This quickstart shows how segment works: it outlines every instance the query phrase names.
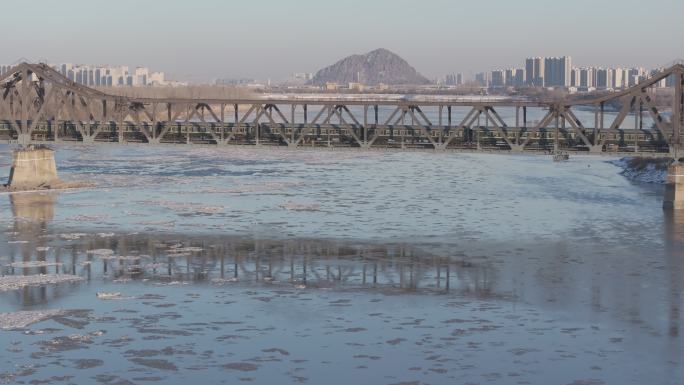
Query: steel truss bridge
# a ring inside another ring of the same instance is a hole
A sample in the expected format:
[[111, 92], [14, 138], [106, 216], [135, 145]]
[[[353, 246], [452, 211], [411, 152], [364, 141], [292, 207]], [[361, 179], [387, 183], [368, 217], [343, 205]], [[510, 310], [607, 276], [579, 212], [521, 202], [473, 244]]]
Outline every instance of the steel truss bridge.
[[[663, 153], [676, 156], [681, 146], [684, 115], [684, 64], [678, 63], [629, 89], [588, 99], [569, 98], [560, 100], [530, 101], [512, 99], [472, 100], [459, 99], [451, 100], [369, 99], [327, 98], [217, 99], [137, 98], [112, 95], [72, 82], [46, 64], [20, 63], [0, 79], [0, 141], [20, 144], [75, 141], [87, 143], [102, 142], [134, 143], [172, 143], [230, 145], [276, 145], [292, 147], [418, 148], [439, 150], [566, 151], [585, 151], [589, 153], [624, 151]], [[664, 108], [657, 106], [651, 90], [659, 82], [669, 77], [674, 81], [672, 106]], [[502, 109], [515, 110], [515, 120], [502, 118]], [[527, 114], [533, 110], [541, 119], [530, 121]], [[584, 121], [578, 118], [578, 110], [583, 111]]]

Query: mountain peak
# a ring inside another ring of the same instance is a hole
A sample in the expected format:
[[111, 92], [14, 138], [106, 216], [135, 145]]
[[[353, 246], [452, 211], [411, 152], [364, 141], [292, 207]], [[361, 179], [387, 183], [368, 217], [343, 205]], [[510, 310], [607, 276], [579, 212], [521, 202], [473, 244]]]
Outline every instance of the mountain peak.
[[324, 68], [317, 72], [312, 81], [313, 84], [322, 85], [328, 82], [334, 82], [340, 84], [359, 82], [369, 85], [377, 85], [381, 83], [391, 85], [417, 85], [428, 84], [429, 80], [420, 74], [402, 58], [396, 54], [384, 48], [379, 48], [362, 55], [356, 54], [347, 57], [330, 66]]

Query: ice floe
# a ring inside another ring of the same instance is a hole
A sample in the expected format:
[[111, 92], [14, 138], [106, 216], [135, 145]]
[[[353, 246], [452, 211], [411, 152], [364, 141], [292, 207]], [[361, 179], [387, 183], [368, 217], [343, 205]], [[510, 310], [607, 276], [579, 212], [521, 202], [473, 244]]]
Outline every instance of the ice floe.
[[37, 274], [39, 275], [17, 276], [12, 275], [0, 277], [0, 292], [4, 291], [15, 290], [28, 286], [38, 286], [50, 284], [69, 283], [81, 282], [85, 278], [73, 275], [47, 274]]
[[63, 315], [65, 311], [58, 309], [52, 310], [26, 311], [21, 311], [6, 313], [0, 313], [0, 329], [6, 330], [11, 329], [20, 329], [25, 328], [32, 324], [40, 322], [50, 318]]

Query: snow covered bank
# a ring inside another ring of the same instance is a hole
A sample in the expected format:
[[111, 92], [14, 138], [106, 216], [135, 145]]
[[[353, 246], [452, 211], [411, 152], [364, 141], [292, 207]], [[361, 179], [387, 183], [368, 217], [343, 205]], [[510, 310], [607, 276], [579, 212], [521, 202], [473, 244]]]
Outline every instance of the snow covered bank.
[[671, 162], [671, 158], [648, 158], [626, 157], [610, 162], [613, 164], [623, 169], [623, 170], [620, 174], [631, 180], [643, 183], [649, 183], [662, 184], [666, 183], [667, 175], [667, 169]]

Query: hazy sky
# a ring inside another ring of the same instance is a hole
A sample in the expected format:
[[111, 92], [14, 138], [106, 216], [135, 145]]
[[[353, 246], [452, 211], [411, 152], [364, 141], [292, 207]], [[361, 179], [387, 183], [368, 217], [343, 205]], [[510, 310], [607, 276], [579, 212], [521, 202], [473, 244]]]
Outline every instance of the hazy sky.
[[630, 65], [659, 66], [684, 56], [684, 0], [490, 0], [467, 1], [453, 0], [241, 0], [36, 0], [13, 2], [9, 13], [2, 19], [1, 62], [11, 63], [21, 58], [53, 62], [142, 65], [180, 75], [194, 74], [196, 78], [229, 77], [250, 77], [282, 79], [292, 72], [312, 72], [352, 53], [364, 53], [379, 47], [387, 48], [402, 56], [419, 71], [431, 78], [454, 72], [467, 72], [522, 65], [525, 56], [550, 56], [571, 55], [576, 65]]

